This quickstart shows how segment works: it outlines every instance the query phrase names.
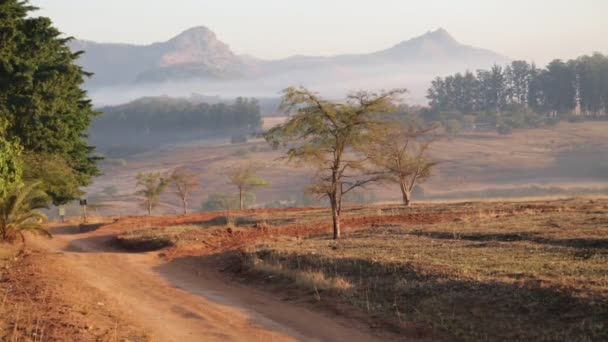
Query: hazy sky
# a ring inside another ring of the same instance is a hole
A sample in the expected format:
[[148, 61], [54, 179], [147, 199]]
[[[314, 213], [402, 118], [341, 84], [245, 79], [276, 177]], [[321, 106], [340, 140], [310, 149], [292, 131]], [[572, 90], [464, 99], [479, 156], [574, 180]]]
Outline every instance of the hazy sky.
[[608, 24], [605, 19], [608, 8], [608, 0], [343, 0], [172, 0], [32, 0], [31, 3], [41, 8], [38, 14], [49, 16], [62, 31], [78, 38], [106, 42], [147, 43], [166, 40], [190, 27], [204, 25], [215, 31], [220, 39], [230, 45], [235, 52], [248, 54], [263, 58], [278, 58], [296, 54], [319, 55], [345, 53], [369, 52], [389, 47], [401, 41], [440, 27], [445, 28], [460, 42], [493, 50], [512, 58], [523, 58], [543, 63], [554, 57], [570, 58], [596, 51], [608, 53]]

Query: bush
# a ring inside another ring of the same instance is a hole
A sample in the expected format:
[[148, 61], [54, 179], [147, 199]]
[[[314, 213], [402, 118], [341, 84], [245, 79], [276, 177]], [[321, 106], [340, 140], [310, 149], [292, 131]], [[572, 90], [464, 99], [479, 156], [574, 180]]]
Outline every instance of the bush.
[[511, 126], [504, 124], [502, 124], [497, 127], [497, 132], [502, 135], [507, 135], [511, 134], [513, 129], [512, 128]]
[[[234, 210], [239, 209], [239, 200], [238, 195], [232, 195], [221, 193], [215, 193], [209, 195], [207, 201], [203, 203], [202, 207], [202, 211]], [[254, 204], [256, 200], [256, 196], [252, 193], [244, 193], [244, 207], [249, 207]]]

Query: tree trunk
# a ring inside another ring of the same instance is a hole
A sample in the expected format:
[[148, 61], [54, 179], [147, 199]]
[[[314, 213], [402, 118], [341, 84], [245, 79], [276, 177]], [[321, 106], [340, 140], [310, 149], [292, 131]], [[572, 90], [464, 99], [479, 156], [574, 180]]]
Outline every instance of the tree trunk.
[[400, 187], [402, 194], [403, 202], [404, 206], [409, 207], [411, 202], [411, 192], [412, 191], [408, 190], [407, 185], [403, 182], [400, 183]]
[[331, 207], [332, 212], [333, 232], [333, 238], [335, 239], [339, 239], [341, 234], [340, 227], [340, 216], [339, 211], [338, 204], [336, 199], [330, 197]]
[[187, 206], [188, 204], [186, 199], [184, 198], [182, 198], [183, 206], [183, 215], [186, 215], [187, 213]]
[[148, 212], [148, 216], [151, 216], [152, 206], [152, 204], [150, 203], [148, 203], [148, 209], [147, 207]]
[[240, 210], [243, 210], [243, 193], [242, 189], [239, 189], [239, 206]]

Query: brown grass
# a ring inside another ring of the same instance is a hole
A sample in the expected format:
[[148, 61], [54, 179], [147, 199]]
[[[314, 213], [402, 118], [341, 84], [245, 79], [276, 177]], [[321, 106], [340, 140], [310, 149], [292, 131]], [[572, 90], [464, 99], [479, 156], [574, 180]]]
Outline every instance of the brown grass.
[[[436, 222], [412, 224], [397, 219], [365, 230], [350, 231], [338, 244], [325, 236], [297, 239], [279, 239], [247, 250], [245, 258], [253, 275], [259, 273], [268, 282], [282, 281], [301, 287], [313, 296], [329, 300], [333, 297], [344, 300], [374, 316], [382, 316], [398, 327], [412, 321], [422, 322], [447, 333], [455, 339], [474, 340], [606, 340], [608, 336], [608, 236], [608, 200], [578, 199], [574, 200], [521, 203], [465, 203], [445, 205], [426, 205], [413, 210], [418, 213], [459, 212], [459, 217]], [[330, 291], [297, 280], [300, 273], [305, 277], [313, 273], [317, 279], [340, 279], [351, 286], [329, 286]], [[276, 278], [268, 280], [269, 274]]]

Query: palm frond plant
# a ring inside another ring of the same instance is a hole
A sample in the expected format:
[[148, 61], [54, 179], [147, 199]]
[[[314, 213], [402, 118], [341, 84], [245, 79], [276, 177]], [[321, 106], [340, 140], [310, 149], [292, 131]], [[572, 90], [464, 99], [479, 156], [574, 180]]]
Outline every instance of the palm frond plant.
[[47, 218], [45, 214], [37, 210], [46, 207], [48, 202], [48, 198], [45, 192], [39, 189], [39, 182], [35, 182], [30, 184], [12, 189], [4, 198], [0, 199], [0, 240], [4, 241], [13, 242], [19, 237], [25, 245], [25, 238], [24, 233], [29, 232], [34, 234], [52, 237], [52, 235], [45, 229], [44, 224]]

